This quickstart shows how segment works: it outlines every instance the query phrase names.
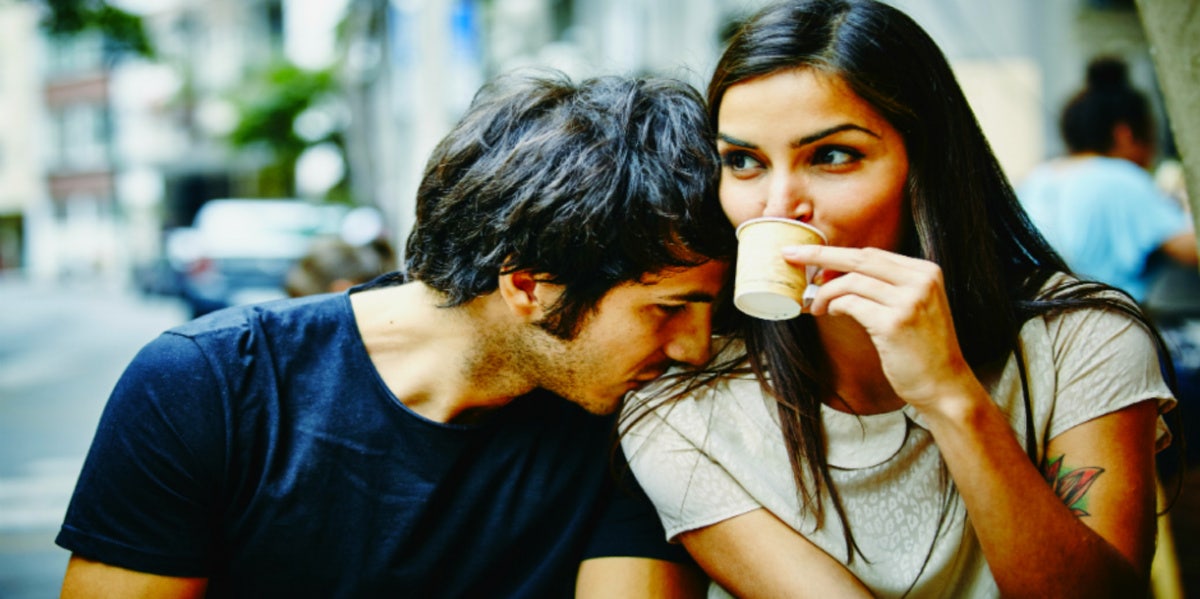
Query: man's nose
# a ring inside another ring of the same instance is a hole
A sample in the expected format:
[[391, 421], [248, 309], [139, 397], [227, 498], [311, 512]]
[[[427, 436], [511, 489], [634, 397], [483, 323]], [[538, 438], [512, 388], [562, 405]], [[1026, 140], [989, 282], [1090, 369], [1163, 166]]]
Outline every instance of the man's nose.
[[707, 362], [710, 356], [711, 349], [712, 317], [712, 307], [708, 305], [698, 305], [688, 311], [688, 317], [682, 318], [672, 327], [671, 336], [664, 348], [666, 355], [672, 360], [696, 366], [701, 366]]

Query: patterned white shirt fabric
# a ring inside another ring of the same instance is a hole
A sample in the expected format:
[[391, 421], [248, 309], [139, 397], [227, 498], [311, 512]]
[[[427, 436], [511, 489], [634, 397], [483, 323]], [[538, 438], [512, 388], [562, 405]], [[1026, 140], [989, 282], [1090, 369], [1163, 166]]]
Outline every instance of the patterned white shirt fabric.
[[[655, 504], [669, 538], [763, 507], [844, 564], [879, 597], [998, 597], [998, 592], [960, 497], [955, 493], [937, 447], [919, 415], [909, 407], [889, 413], [859, 417], [826, 407], [822, 409], [830, 471], [861, 554], [850, 560], [842, 528], [828, 495], [823, 497], [825, 522], [817, 522], [809, 510], [801, 509], [774, 402], [750, 375], [723, 379], [680, 401], [634, 399], [627, 403], [623, 446], [638, 479]], [[1160, 373], [1153, 342], [1143, 328], [1125, 316], [1092, 309], [1030, 320], [1021, 330], [1020, 341], [1026, 361], [1039, 461], [1049, 440], [1078, 425], [1145, 400], [1156, 400], [1161, 415], [1176, 404]], [[1015, 356], [1010, 356], [1003, 370], [982, 381], [1007, 417], [1019, 443], [1025, 447], [1026, 414]], [[1171, 437], [1160, 417], [1156, 450], [1167, 446]], [[717, 583], [711, 584], [708, 597], [730, 597]]]

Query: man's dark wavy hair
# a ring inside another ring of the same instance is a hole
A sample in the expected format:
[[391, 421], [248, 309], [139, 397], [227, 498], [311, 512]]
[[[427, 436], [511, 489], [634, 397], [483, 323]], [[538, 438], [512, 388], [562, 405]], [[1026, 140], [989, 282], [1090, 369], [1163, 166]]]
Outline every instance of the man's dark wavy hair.
[[667, 78], [596, 77], [575, 83], [558, 71], [511, 73], [487, 83], [477, 94], [464, 117], [436, 147], [427, 164], [417, 197], [417, 219], [406, 245], [406, 279], [421, 281], [445, 295], [445, 306], [457, 306], [496, 290], [500, 274], [529, 269], [565, 289], [543, 326], [558, 337], [571, 338], [577, 333], [580, 321], [612, 287], [670, 268], [696, 266], [714, 258], [729, 259], [734, 251], [734, 234], [716, 199], [719, 160], [701, 95], [687, 83]]

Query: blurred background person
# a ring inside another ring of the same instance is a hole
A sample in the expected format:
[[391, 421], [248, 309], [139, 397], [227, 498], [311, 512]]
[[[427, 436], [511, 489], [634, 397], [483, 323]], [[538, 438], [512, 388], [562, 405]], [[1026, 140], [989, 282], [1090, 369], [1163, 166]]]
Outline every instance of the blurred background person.
[[379, 275], [396, 270], [395, 252], [386, 239], [380, 238], [363, 245], [354, 245], [340, 238], [328, 238], [315, 241], [306, 255], [297, 261], [287, 274], [285, 285], [288, 296], [297, 297], [329, 292], [340, 292], [356, 284], [365, 282]]
[[1197, 264], [1196, 236], [1183, 206], [1159, 190], [1149, 170], [1155, 153], [1153, 121], [1146, 95], [1130, 85], [1126, 64], [1118, 58], [1100, 57], [1088, 64], [1086, 85], [1065, 106], [1060, 117], [1060, 131], [1069, 154], [1052, 160], [1033, 169], [1017, 190], [1030, 218], [1077, 273], [1117, 286], [1131, 294], [1138, 302], [1144, 302], [1156, 269], [1152, 267], [1160, 257], [1194, 268]]
[[[1131, 85], [1126, 62], [1115, 57], [1099, 56], [1087, 64], [1085, 85], [1064, 105], [1058, 126], [1068, 154], [1036, 166], [1018, 188], [1018, 194], [1031, 219], [1065, 260], [1080, 275], [1103, 281], [1127, 291], [1142, 305], [1161, 332], [1171, 352], [1171, 362], [1178, 380], [1177, 396], [1181, 404], [1181, 424], [1187, 437], [1195, 439], [1200, 426], [1195, 406], [1200, 399], [1200, 275], [1197, 271], [1197, 244], [1186, 202], [1162, 189], [1153, 173], [1156, 144], [1154, 122], [1146, 94]], [[1159, 469], [1166, 476], [1179, 467], [1172, 453], [1159, 456]], [[1190, 443], [1185, 458], [1190, 465], [1200, 459], [1194, 443]]]

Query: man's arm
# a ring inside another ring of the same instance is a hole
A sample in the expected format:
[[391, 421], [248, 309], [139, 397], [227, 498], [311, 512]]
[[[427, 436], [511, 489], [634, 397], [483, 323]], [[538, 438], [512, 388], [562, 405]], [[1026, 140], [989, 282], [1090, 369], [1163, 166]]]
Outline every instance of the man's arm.
[[146, 345], [124, 371], [105, 406], [55, 543], [72, 552], [62, 588], [62, 597], [203, 597], [205, 589], [204, 579], [177, 579], [145, 573], [150, 572], [208, 576], [204, 566], [212, 524], [209, 507], [224, 458], [224, 413], [218, 398], [222, 389], [197, 344], [189, 338], [167, 332]]
[[207, 578], [178, 578], [155, 575], [126, 569], [86, 559], [73, 554], [68, 563], [61, 592], [60, 599], [78, 599], [120, 597], [126, 599], [202, 599], [206, 594]]
[[626, 598], [683, 599], [704, 597], [708, 586], [708, 579], [699, 568], [692, 564], [645, 558], [627, 557], [604, 557], [583, 560], [577, 578], [576, 599], [621, 599]]

